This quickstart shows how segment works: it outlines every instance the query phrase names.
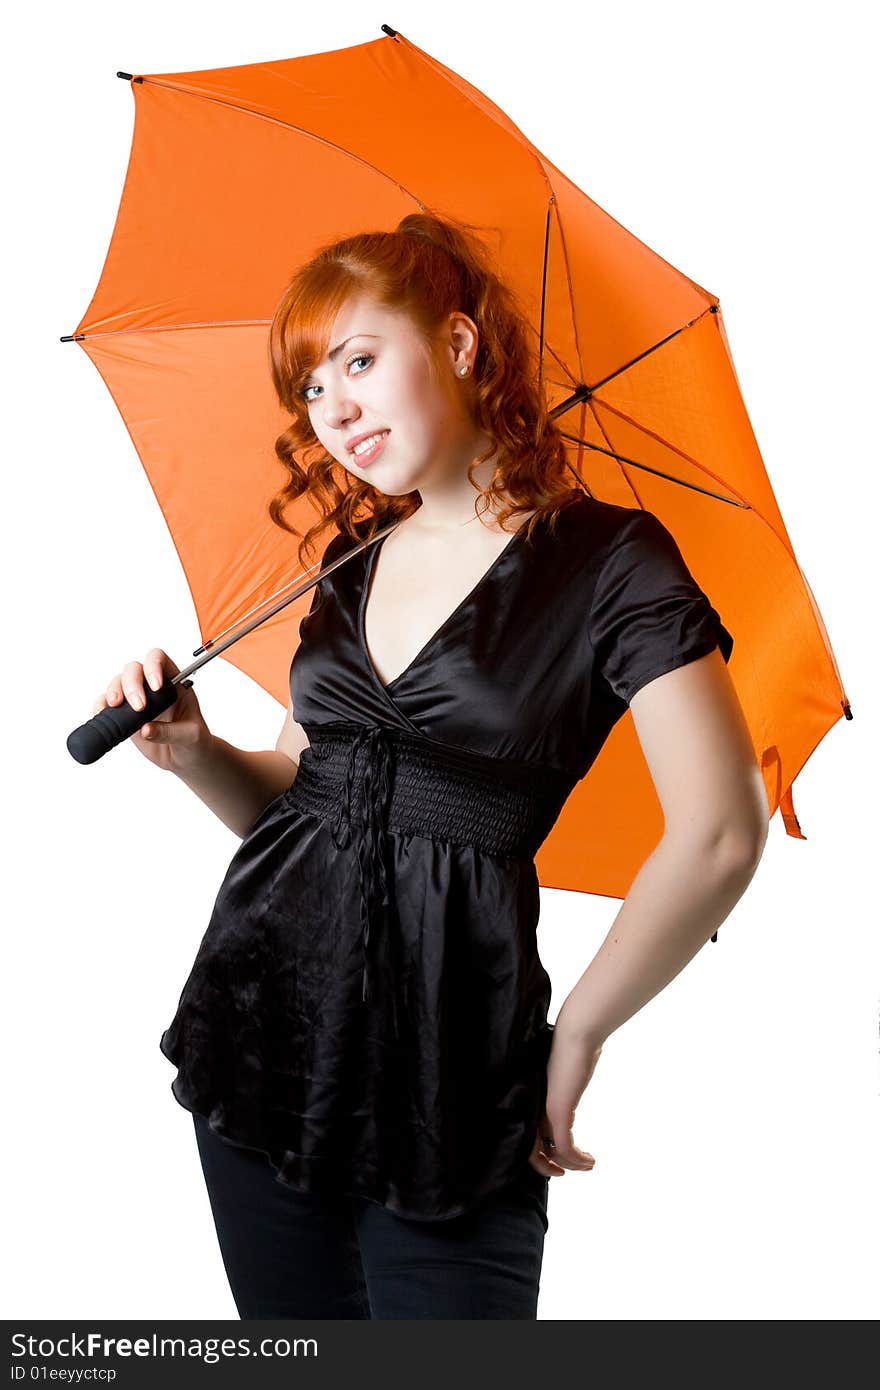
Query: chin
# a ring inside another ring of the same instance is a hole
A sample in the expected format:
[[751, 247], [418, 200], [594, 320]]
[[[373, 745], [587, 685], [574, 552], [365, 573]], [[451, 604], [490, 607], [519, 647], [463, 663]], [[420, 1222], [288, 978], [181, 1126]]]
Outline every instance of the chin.
[[381, 468], [381, 461], [377, 461], [375, 465], [356, 475], [360, 480], [366, 482], [380, 492], [387, 496], [400, 497], [410, 494], [418, 488], [418, 481], [413, 478], [402, 478], [399, 471], [392, 468], [385, 469]]
[[415, 490], [411, 487], [395, 487], [382, 480], [377, 479], [366, 479], [375, 490], [385, 496], [390, 497], [403, 497], [408, 495]]

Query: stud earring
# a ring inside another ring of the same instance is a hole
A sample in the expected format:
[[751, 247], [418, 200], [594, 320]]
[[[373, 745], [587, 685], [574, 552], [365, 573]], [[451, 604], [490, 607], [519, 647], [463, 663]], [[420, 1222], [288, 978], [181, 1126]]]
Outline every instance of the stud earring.
[[460, 375], [465, 376], [468, 374], [468, 370], [467, 366], [463, 366], [460, 370]]

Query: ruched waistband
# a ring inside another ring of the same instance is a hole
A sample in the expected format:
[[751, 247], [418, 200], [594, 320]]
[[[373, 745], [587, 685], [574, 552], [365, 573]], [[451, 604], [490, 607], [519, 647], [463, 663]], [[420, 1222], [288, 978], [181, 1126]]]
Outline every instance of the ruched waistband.
[[369, 999], [369, 945], [371, 925], [387, 925], [390, 903], [386, 833], [391, 830], [472, 846], [494, 856], [532, 859], [548, 834], [575, 782], [571, 773], [550, 767], [482, 755], [389, 726], [338, 721], [305, 728], [311, 744], [301, 755], [297, 775], [283, 798], [291, 808], [314, 814], [330, 823], [336, 845], [342, 848], [354, 843], [359, 864], [364, 955], [362, 999]]

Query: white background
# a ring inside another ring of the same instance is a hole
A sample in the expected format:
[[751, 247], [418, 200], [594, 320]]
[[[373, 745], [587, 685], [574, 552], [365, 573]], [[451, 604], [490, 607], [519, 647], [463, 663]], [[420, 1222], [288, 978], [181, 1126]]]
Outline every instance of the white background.
[[[876, 1317], [878, 1126], [876, 684], [876, 225], [871, 216], [878, 112], [868, 102], [872, 76], [865, 4], [635, 3], [584, 7], [548, 0], [533, 8], [395, 0], [395, 6], [153, 3], [143, 7], [101, 3], [36, 8], [11, 40], [4, 82], [7, 205], [4, 266], [6, 422], [5, 627], [5, 1078], [6, 1316], [22, 1318], [235, 1318], [188, 1116], [169, 1091], [174, 1071], [158, 1050], [238, 839], [187, 790], [125, 745], [89, 769], [72, 761], [64, 741], [120, 666], [159, 644], [184, 665], [200, 637], [182, 571], [123, 422], [86, 354], [58, 338], [74, 329], [97, 284], [117, 209], [131, 141], [134, 98], [115, 71], [167, 72], [289, 57], [378, 39], [385, 21], [484, 91], [594, 200], [689, 277], [719, 296], [747, 408], [792, 540], [826, 622], [855, 718], [830, 730], [795, 783], [795, 807], [807, 840], [788, 838], [777, 814], [758, 874], [718, 935], [665, 990], [611, 1037], [576, 1115], [575, 1140], [597, 1158], [595, 1170], [552, 1180], [540, 1310], [542, 1319], [860, 1319]], [[551, 1019], [604, 938], [619, 901], [544, 889], [539, 947], [554, 984]], [[197, 692], [211, 728], [244, 748], [274, 747], [284, 710], [221, 659], [199, 674]]]

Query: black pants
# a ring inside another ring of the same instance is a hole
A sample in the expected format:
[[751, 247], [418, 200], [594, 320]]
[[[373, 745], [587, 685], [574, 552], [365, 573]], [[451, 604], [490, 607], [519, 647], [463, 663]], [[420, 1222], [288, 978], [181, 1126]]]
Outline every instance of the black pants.
[[197, 1143], [227, 1277], [240, 1318], [393, 1319], [535, 1319], [547, 1218], [548, 1179], [531, 1169], [460, 1216], [438, 1221], [407, 1220], [368, 1200], [350, 1195], [324, 1200], [279, 1182], [266, 1156], [223, 1141], [200, 1115], [194, 1115]]

